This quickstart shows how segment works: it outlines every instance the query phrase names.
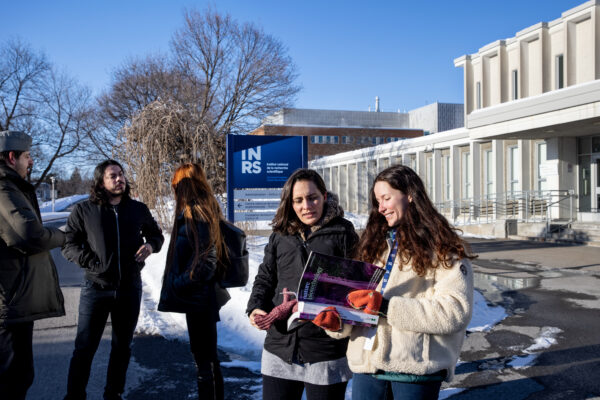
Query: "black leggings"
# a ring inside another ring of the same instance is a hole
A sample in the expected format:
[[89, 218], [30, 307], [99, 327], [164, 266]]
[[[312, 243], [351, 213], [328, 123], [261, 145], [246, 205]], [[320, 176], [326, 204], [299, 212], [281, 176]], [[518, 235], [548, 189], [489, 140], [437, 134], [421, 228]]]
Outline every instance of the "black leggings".
[[197, 381], [200, 399], [223, 399], [224, 395], [224, 384], [217, 353], [217, 332], [216, 321], [211, 320], [206, 314], [186, 313], [186, 319], [190, 342], [190, 346], [197, 368]]
[[343, 400], [345, 397], [347, 382], [343, 382], [335, 384], [325, 385], [317, 385], [308, 383], [301, 381], [289, 380], [263, 375], [263, 400], [301, 400], [304, 389], [306, 389], [306, 396], [307, 400]]

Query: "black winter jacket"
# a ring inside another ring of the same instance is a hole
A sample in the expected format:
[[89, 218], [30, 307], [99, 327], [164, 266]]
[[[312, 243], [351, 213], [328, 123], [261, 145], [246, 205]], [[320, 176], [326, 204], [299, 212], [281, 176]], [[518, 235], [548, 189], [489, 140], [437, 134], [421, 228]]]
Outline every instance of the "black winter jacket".
[[[302, 234], [287, 235], [276, 232], [272, 233], [266, 246], [264, 258], [255, 279], [247, 308], [248, 315], [256, 308], [268, 312], [283, 301], [282, 293], [284, 288], [296, 292], [308, 256], [311, 251], [347, 258], [352, 256], [352, 252], [358, 238], [352, 223], [342, 217], [343, 211], [339, 210], [331, 219], [325, 218], [326, 222], [304, 240]], [[322, 329], [311, 323], [307, 322], [289, 332], [287, 330], [287, 320], [282, 320], [273, 324], [267, 333], [264, 348], [289, 363], [296, 361], [314, 363], [342, 358], [346, 356], [347, 340], [338, 340], [330, 338]], [[326, 215], [337, 209], [337, 204], [333, 204], [331, 193], [328, 197], [328, 209]]]
[[117, 206], [97, 204], [89, 200], [76, 205], [68, 219], [66, 234], [66, 242], [62, 252], [65, 257], [85, 269], [85, 278], [109, 289], [114, 289], [122, 285], [129, 285], [139, 279], [140, 272], [144, 265], [135, 261], [135, 254], [144, 243], [144, 238], [152, 247], [154, 252], [160, 251], [164, 238], [159, 227], [145, 204], [129, 198], [125, 196]]
[[4, 164], [0, 162], [0, 324], [27, 322], [43, 318], [61, 316], [65, 314], [63, 296], [59, 286], [57, 271], [49, 250], [62, 245], [65, 239], [64, 233], [58, 229], [43, 226], [33, 186]]
[[[215, 290], [217, 260], [215, 247], [211, 246], [205, 256], [201, 256], [195, 271], [193, 281], [190, 277], [190, 272], [192, 268], [194, 246], [187, 234], [186, 224], [183, 217], [179, 217], [177, 234], [171, 267], [164, 277], [158, 309], [160, 311], [188, 313], [201, 313], [215, 321], [219, 321]], [[209, 225], [204, 222], [197, 222], [199, 241], [199, 250], [201, 254], [205, 252], [209, 246]]]

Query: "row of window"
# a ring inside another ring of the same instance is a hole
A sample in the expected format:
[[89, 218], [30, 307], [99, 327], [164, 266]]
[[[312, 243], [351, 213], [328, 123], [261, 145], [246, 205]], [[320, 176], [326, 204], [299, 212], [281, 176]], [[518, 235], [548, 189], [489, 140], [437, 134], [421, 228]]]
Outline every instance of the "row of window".
[[[564, 88], [564, 58], [562, 54], [555, 56], [555, 89], [560, 89]], [[512, 91], [511, 96], [511, 100], [515, 100], [519, 99], [519, 78], [518, 69], [511, 70], [511, 87]], [[476, 108], [481, 109], [483, 105], [482, 102], [482, 91], [481, 82], [477, 81], [476, 84]]]
[[317, 135], [312, 135], [310, 139], [312, 144], [338, 144], [339, 142], [339, 137], [337, 136]]
[[[399, 140], [403, 138], [395, 137], [367, 137], [345, 136], [341, 136], [341, 143], [344, 144], [371, 145], [375, 145], [399, 141]], [[315, 135], [310, 136], [310, 142], [313, 144], [339, 144], [339, 136]]]
[[[519, 179], [521, 166], [518, 146], [515, 145], [507, 147], [507, 164], [508, 168], [506, 180], [508, 193], [516, 193], [519, 188]], [[473, 197], [472, 183], [472, 159], [470, 151], [463, 151], [461, 154], [460, 166], [461, 170], [461, 198], [467, 199]], [[494, 176], [492, 149], [487, 149], [483, 151], [482, 165], [483, 169], [482, 176], [483, 180], [482, 184], [483, 196], [488, 196], [493, 194]], [[543, 165], [547, 161], [546, 154], [547, 146], [545, 142], [536, 143], [536, 152], [535, 157], [537, 166], [536, 181], [536, 190], [547, 190], [547, 181], [541, 170]], [[442, 168], [442, 194], [444, 201], [452, 200], [450, 172], [450, 155], [443, 155], [441, 160]], [[431, 194], [433, 190], [434, 170], [433, 161], [433, 157], [428, 157], [426, 164], [426, 184], [428, 192]], [[416, 159], [410, 162], [416, 167]]]

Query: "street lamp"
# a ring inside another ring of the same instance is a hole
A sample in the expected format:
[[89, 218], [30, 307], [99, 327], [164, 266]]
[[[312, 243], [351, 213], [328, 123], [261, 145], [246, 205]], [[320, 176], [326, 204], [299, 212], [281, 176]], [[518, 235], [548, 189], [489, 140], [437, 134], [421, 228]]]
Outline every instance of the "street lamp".
[[52, 186], [51, 189], [52, 208], [52, 212], [56, 211], [55, 210], [55, 178], [53, 175], [51, 178], [50, 176]]

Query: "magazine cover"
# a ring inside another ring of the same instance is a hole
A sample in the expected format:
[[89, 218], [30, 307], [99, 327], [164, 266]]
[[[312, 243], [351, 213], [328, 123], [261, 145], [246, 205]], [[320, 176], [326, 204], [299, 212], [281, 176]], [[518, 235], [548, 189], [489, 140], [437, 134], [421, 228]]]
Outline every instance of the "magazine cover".
[[323, 309], [331, 305], [335, 306], [344, 322], [356, 325], [377, 325], [378, 316], [365, 313], [349, 306], [346, 300], [347, 295], [352, 291], [361, 289], [372, 290], [376, 289], [386, 270], [369, 263], [327, 255], [311, 251], [297, 289], [298, 309], [288, 320], [288, 326], [290, 330], [295, 326], [294, 321], [300, 319], [311, 320]]

